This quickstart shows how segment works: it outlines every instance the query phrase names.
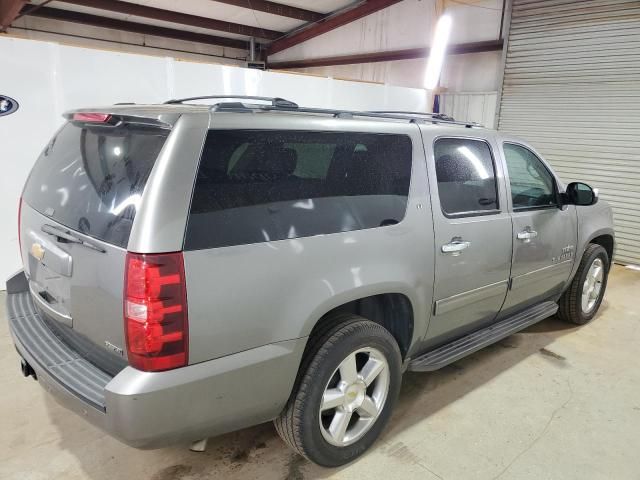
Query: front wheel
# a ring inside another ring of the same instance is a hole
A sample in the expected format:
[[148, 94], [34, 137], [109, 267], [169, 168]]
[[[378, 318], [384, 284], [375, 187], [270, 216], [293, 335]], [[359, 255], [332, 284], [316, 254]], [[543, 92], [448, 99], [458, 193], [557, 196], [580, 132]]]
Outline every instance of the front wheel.
[[350, 462], [366, 451], [374, 442], [386, 424], [398, 395], [401, 379], [401, 355], [395, 339], [383, 326], [354, 315], [343, 315], [328, 321], [326, 329], [313, 337], [304, 359], [296, 386], [287, 405], [275, 423], [277, 431], [289, 446], [308, 459], [322, 466], [335, 467]]
[[572, 282], [559, 301], [559, 317], [566, 321], [580, 325], [588, 323], [596, 314], [603, 299], [607, 283], [610, 261], [607, 251], [602, 246], [595, 244], [589, 244], [584, 253], [577, 271]]

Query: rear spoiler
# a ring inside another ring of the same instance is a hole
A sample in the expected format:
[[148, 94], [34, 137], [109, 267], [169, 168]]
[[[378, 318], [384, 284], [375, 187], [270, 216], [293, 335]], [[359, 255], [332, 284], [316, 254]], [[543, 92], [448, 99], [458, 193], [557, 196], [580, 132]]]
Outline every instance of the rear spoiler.
[[95, 126], [114, 127], [126, 124], [132, 124], [142, 126], [171, 129], [172, 125], [167, 120], [154, 117], [150, 117], [134, 115], [125, 115], [118, 113], [91, 111], [71, 111], [63, 114], [63, 117], [69, 121], [75, 123]]
[[125, 124], [131, 124], [141, 126], [171, 129], [174, 122], [181, 116], [174, 113], [169, 115], [165, 114], [153, 115], [149, 116], [132, 114], [134, 112], [127, 112], [117, 109], [112, 110], [106, 109], [84, 110], [72, 110], [64, 113], [62, 116], [70, 122], [89, 126], [104, 127], [116, 127]]

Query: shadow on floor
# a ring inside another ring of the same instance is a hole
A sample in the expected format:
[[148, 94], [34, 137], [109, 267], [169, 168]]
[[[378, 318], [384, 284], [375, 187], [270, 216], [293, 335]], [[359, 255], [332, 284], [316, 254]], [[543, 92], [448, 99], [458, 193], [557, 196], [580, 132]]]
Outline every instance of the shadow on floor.
[[[48, 413], [60, 434], [59, 447], [75, 456], [86, 476], [95, 480], [107, 480], [130, 478], [157, 480], [196, 480], [220, 478], [273, 478], [294, 480], [327, 478], [341, 469], [322, 469], [290, 452], [277, 435], [271, 423], [264, 424], [210, 439], [207, 451], [203, 453], [192, 453], [183, 445], [152, 451], [140, 451], [125, 446], [87, 425], [83, 419], [66, 411], [45, 394]], [[564, 358], [545, 348], [557, 338], [571, 332], [577, 328], [552, 317], [434, 373], [408, 373], [404, 375], [401, 393], [392, 418], [383, 435], [372, 450], [390, 456], [397, 455], [397, 451], [391, 448], [397, 435], [421, 419], [429, 416], [483, 385], [529, 356], [540, 353], [551, 361], [562, 362]]]

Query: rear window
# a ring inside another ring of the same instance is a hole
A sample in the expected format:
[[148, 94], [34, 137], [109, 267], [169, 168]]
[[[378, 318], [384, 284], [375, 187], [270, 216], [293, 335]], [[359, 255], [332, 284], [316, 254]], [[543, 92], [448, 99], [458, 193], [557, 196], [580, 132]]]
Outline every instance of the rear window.
[[184, 248], [189, 250], [246, 244], [387, 226], [400, 222], [405, 214], [411, 173], [412, 153], [411, 140], [405, 135], [293, 131], [212, 131], [208, 133], [202, 156], [195, 186]]
[[136, 124], [125, 124], [115, 127], [99, 125], [89, 127], [68, 122], [51, 140], [37, 161], [28, 179], [23, 196], [24, 200], [33, 208], [69, 228], [121, 247], [126, 247], [135, 215], [143, 190], [156, 159], [168, 135], [169, 130]]
[[498, 213], [498, 194], [495, 171], [491, 151], [488, 144], [484, 141], [459, 138], [442, 138], [435, 141], [434, 153], [438, 186], [438, 192], [442, 210], [446, 215], [459, 217], [472, 215]]

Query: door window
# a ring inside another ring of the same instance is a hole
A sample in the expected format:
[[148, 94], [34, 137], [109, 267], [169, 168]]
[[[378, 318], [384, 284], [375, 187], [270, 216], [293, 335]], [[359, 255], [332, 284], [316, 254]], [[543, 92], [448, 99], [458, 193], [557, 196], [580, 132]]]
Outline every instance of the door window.
[[434, 153], [439, 196], [442, 210], [445, 215], [458, 217], [492, 213], [498, 211], [498, 196], [494, 165], [490, 148], [485, 141], [459, 138], [443, 138], [436, 141], [434, 147]]
[[527, 148], [515, 144], [505, 143], [503, 147], [510, 181], [513, 209], [518, 210], [533, 208], [542, 208], [557, 205], [555, 182], [554, 178], [539, 158]]

